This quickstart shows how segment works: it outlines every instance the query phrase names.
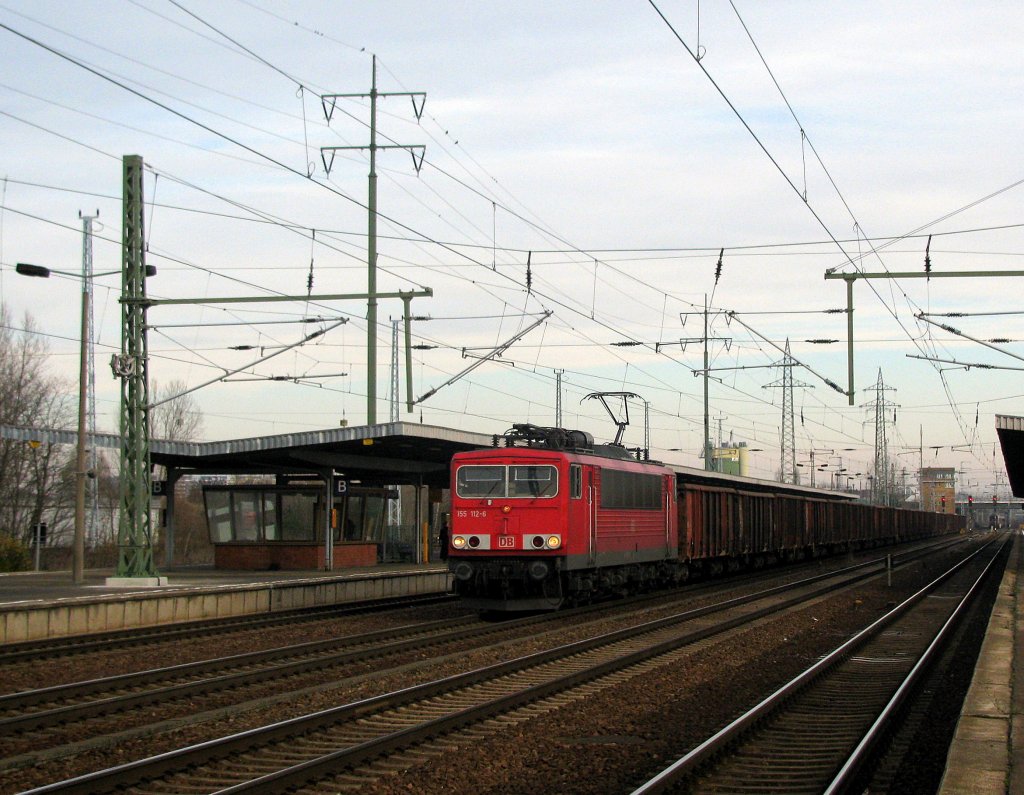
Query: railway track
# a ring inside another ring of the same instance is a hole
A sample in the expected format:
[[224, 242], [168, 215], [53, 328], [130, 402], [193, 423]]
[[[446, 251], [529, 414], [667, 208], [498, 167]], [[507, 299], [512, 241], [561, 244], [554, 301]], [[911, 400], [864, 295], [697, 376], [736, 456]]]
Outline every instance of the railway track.
[[457, 598], [450, 594], [428, 594], [364, 601], [355, 603], [224, 618], [182, 622], [125, 630], [58, 637], [0, 645], [0, 666], [68, 657], [73, 655], [168, 643], [180, 639], [193, 639], [199, 637], [211, 637], [256, 629], [292, 625], [297, 623], [321, 621], [364, 613], [457, 602]]
[[[252, 615], [179, 622], [125, 630], [64, 636], [0, 645], [0, 668], [29, 661], [34, 663], [84, 654], [90, 654], [171, 643], [175, 640], [217, 636], [260, 629], [330, 620], [343, 617], [390, 610], [396, 610], [442, 604], [458, 604], [458, 598], [452, 594], [441, 593], [387, 598], [340, 605], [324, 606]], [[914, 547], [927, 550], [941, 548], [950, 544], [947, 539]], [[742, 578], [735, 578], [732, 582], [742, 582]], [[749, 575], [755, 578], [763, 575]]]
[[992, 543], [955, 566], [910, 597], [635, 790], [633, 795], [673, 792], [702, 793], [836, 793], [864, 790], [885, 740], [893, 734], [920, 681], [954, 635], [958, 625], [991, 578], [999, 576], [1011, 543], [1008, 537], [999, 544]]
[[[626, 607], [656, 604], [671, 597], [660, 595], [638, 597], [613, 604], [588, 606], [569, 613], [538, 615], [499, 624], [482, 622], [473, 615], [276, 648], [20, 692], [0, 695], [0, 733], [17, 738], [12, 740], [7, 756], [14, 756], [22, 749], [38, 751], [41, 743], [52, 742], [56, 736], [38, 737], [31, 733], [61, 725], [71, 725], [132, 710], [187, 699], [193, 713], [201, 710], [202, 696], [214, 693], [219, 699], [230, 690], [236, 703], [246, 700], [248, 691], [257, 690], [273, 679], [281, 686], [298, 691], [302, 684], [285, 684], [288, 679], [333, 669], [344, 671], [372, 659], [383, 660], [419, 650], [481, 640], [498, 633], [505, 638], [570, 618], [599, 617]], [[880, 565], [879, 559], [858, 564], [863, 568]], [[909, 552], [902, 559], [907, 562], [923, 552]]]
[[33, 790], [38, 793], [123, 791], [160, 793], [195, 792], [277, 792], [290, 787], [326, 787], [329, 791], [356, 790], [393, 765], [410, 764], [409, 760], [444, 751], [454, 731], [487, 732], [579, 698], [622, 677], [641, 675], [645, 666], [664, 665], [664, 657], [732, 629], [878, 574], [878, 563], [855, 572], [834, 573], [693, 610], [689, 610], [510, 661], [392, 692]]
[[452, 643], [499, 632], [498, 626], [481, 623], [475, 616], [465, 616], [403, 627], [231, 656], [0, 696], [0, 735], [24, 732], [184, 698], [194, 702], [200, 696], [322, 670], [350, 665], [443, 643]]

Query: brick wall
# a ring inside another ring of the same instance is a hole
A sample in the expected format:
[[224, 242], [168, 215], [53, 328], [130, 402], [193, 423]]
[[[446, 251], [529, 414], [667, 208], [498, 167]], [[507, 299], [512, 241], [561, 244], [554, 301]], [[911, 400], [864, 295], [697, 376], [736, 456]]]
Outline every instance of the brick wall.
[[[276, 570], [323, 570], [325, 566], [325, 550], [322, 544], [235, 544], [216, 544], [214, 558], [215, 568], [257, 571]], [[354, 542], [342, 542], [334, 546], [334, 568], [377, 565], [376, 545], [372, 543]]]

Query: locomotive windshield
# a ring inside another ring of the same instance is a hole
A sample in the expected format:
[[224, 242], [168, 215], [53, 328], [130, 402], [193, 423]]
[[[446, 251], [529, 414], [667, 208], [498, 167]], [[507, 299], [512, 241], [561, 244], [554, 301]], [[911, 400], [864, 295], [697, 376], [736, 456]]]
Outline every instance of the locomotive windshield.
[[556, 471], [553, 466], [509, 466], [508, 497], [554, 497], [557, 489]]
[[459, 468], [457, 475], [457, 492], [460, 497], [501, 497], [505, 495], [505, 466], [464, 466]]
[[456, 493], [462, 498], [549, 498], [557, 495], [557, 471], [554, 466], [542, 465], [485, 466], [477, 465], [469, 465], [458, 468], [456, 478]]

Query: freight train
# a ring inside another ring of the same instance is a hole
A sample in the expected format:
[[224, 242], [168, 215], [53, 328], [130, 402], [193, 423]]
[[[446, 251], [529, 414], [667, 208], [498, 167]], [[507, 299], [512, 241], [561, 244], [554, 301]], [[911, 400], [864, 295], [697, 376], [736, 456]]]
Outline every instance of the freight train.
[[495, 447], [456, 454], [452, 461], [452, 505], [447, 557], [456, 591], [468, 606], [493, 611], [551, 610], [611, 595], [620, 595], [679, 584], [694, 575], [709, 575], [957, 532], [963, 527], [963, 517], [855, 503], [851, 495], [668, 465], [646, 460], [616, 444], [596, 444], [589, 433], [521, 424], [495, 439]]

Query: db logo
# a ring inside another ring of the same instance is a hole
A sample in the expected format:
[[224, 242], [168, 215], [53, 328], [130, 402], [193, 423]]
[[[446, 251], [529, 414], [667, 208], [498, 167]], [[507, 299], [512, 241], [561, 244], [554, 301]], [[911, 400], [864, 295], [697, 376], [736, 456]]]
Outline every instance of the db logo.
[[515, 537], [511, 536], [498, 536], [498, 548], [515, 548]]

